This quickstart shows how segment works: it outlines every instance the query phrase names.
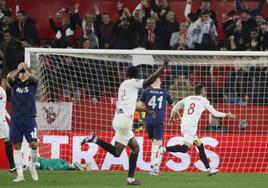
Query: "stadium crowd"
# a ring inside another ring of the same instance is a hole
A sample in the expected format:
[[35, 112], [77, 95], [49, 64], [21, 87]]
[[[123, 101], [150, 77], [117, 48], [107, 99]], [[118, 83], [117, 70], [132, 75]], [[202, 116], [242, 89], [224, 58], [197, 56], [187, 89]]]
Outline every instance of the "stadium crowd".
[[[56, 13], [56, 16], [50, 16], [48, 23], [55, 34], [54, 40], [48, 45], [39, 38], [35, 23], [35, 19], [27, 15], [27, 10], [18, 10], [15, 15], [14, 11], [7, 7], [4, 0], [0, 0], [0, 56], [3, 77], [10, 71], [16, 68], [18, 64], [24, 60], [24, 48], [32, 46], [34, 47], [49, 46], [59, 48], [110, 49], [132, 49], [140, 47], [150, 50], [225, 50], [240, 51], [244, 50], [257, 51], [263, 51], [268, 50], [268, 19], [261, 15], [262, 8], [266, 4], [266, 0], [260, 0], [257, 7], [250, 7], [247, 1], [235, 0], [233, 9], [222, 16], [222, 23], [217, 22], [219, 16], [210, 6], [210, 0], [202, 0], [202, 6], [197, 10], [192, 10], [192, 5], [195, 1], [187, 0], [185, 4], [185, 21], [180, 23], [178, 22], [174, 12], [170, 9], [168, 0], [141, 0], [132, 13], [122, 1], [118, 1], [117, 5], [118, 19], [113, 21], [109, 14], [102, 12], [96, 4], [94, 7], [94, 13], [88, 13], [82, 16], [79, 12], [79, 5], [77, 2], [72, 8], [63, 8]], [[211, 96], [217, 95], [214, 102], [218, 102], [224, 98], [231, 103], [244, 103], [251, 97], [253, 102], [255, 97], [263, 99], [255, 103], [268, 103], [266, 93], [266, 88], [268, 88], [267, 73], [267, 67], [256, 67], [245, 70], [242, 68], [230, 68], [227, 72], [225, 67], [205, 67], [187, 67], [187, 74], [181, 74], [180, 71], [174, 73], [168, 69], [163, 77], [165, 87], [177, 89], [176, 95], [183, 95], [176, 98], [183, 98], [187, 92], [182, 92], [186, 89], [179, 89], [187, 85], [192, 86], [197, 83], [203, 82], [212, 92]], [[219, 24], [223, 25], [224, 38], [223, 42], [218, 40], [218, 29]], [[78, 26], [83, 30], [79, 39], [75, 38]], [[104, 93], [98, 90], [98, 94], [91, 94], [94, 98], [98, 98]], [[104, 77], [98, 76], [100, 79], [104, 79], [103, 83], [109, 82], [109, 76]], [[62, 19], [61, 25], [56, 24], [55, 17]], [[98, 83], [93, 83], [91, 87], [100, 87]], [[179, 70], [178, 66], [174, 70]], [[264, 96], [254, 96], [258, 94]]]

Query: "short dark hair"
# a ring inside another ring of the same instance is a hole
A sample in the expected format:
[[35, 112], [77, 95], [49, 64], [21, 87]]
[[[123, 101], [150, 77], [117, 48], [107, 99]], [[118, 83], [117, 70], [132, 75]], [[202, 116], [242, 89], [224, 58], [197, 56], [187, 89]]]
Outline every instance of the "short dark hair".
[[23, 15], [24, 16], [28, 15], [27, 14], [26, 11], [22, 10], [20, 10], [16, 13], [19, 13]]
[[139, 70], [136, 66], [132, 66], [128, 68], [127, 71], [127, 77], [131, 79], [132, 78], [136, 78], [136, 80], [139, 76]]
[[3, 31], [3, 34], [8, 33], [11, 35], [12, 35], [11, 31], [8, 29], [7, 29]]
[[202, 93], [204, 86], [203, 84], [197, 84], [194, 89], [195, 93], [195, 95], [198, 95], [202, 94]]
[[200, 13], [201, 17], [203, 15], [210, 15], [210, 11], [208, 10], [205, 10], [201, 11], [201, 15]]

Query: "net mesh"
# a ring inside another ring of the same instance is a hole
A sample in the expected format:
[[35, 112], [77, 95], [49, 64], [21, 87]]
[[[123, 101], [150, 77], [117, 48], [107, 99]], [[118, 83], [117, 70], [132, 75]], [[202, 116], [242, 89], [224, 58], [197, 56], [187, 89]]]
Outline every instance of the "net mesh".
[[[39, 132], [41, 156], [51, 158], [61, 158], [71, 162], [90, 163], [92, 169], [97, 170], [120, 170], [128, 168], [128, 158], [129, 150], [123, 153], [120, 158], [115, 158], [94, 144], [85, 145], [81, 147], [79, 143], [83, 137], [93, 131], [100, 137], [109, 142], [113, 141], [114, 133], [112, 127], [112, 122], [118, 89], [121, 83], [126, 77], [126, 69], [131, 65], [137, 65], [140, 69], [142, 78], [145, 78], [158, 68], [164, 58], [169, 57], [171, 62], [168, 69], [161, 75], [162, 87], [169, 91], [175, 102], [193, 93], [194, 84], [203, 83], [207, 90], [207, 97], [216, 109], [223, 112], [231, 112], [237, 115], [236, 120], [218, 119], [205, 112], [202, 116], [199, 125], [198, 136], [204, 143], [211, 167], [220, 169], [227, 172], [268, 172], [268, 114], [268, 83], [267, 70], [268, 56], [250, 56], [246, 57], [215, 55], [200, 56], [182, 55], [160, 55], [122, 55], [112, 52], [108, 54], [87, 53], [83, 54], [67, 53], [37, 53], [31, 52], [31, 66], [36, 70], [40, 79], [37, 100], [41, 109], [38, 125], [44, 125]], [[173, 153], [164, 155], [161, 169], [171, 171], [191, 171], [204, 170], [196, 149], [193, 146], [187, 154]], [[143, 120], [144, 114], [135, 113], [133, 127], [141, 148], [138, 164], [138, 168], [142, 170], [148, 170], [150, 166], [151, 143], [148, 139]], [[166, 122], [165, 128], [164, 145], [182, 144], [183, 140], [180, 131], [179, 121], [172, 126]], [[166, 121], [169, 116], [171, 107], [167, 106]], [[71, 117], [69, 129], [67, 119]]]

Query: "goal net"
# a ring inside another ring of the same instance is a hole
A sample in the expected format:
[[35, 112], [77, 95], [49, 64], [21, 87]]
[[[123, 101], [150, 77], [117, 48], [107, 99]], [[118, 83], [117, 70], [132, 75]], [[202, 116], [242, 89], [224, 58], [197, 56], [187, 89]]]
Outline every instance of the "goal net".
[[[94, 144], [87, 144], [81, 147], [80, 141], [94, 130], [97, 136], [112, 143], [114, 134], [112, 127], [112, 122], [119, 85], [126, 77], [126, 69], [131, 65], [139, 66], [141, 78], [146, 78], [159, 67], [165, 57], [170, 58], [170, 65], [161, 76], [162, 87], [169, 91], [175, 102], [193, 93], [194, 85], [201, 83], [206, 86], [207, 96], [213, 106], [219, 111], [236, 113], [237, 118], [233, 120], [212, 117], [207, 111], [203, 114], [199, 123], [198, 136], [205, 145], [211, 168], [218, 168], [224, 172], [268, 172], [268, 79], [267, 72], [268, 52], [214, 52], [184, 51], [156, 51], [134, 50], [130, 51], [110, 50], [44, 49], [28, 48], [25, 55], [26, 60], [37, 73], [39, 77], [39, 83], [37, 99], [37, 121], [39, 130], [40, 152], [41, 157], [64, 159], [72, 163], [76, 161], [83, 164], [88, 164], [92, 170], [128, 170], [128, 161], [129, 149], [125, 150], [119, 158], [114, 157]], [[165, 153], [161, 167], [162, 171], [204, 171], [205, 169], [199, 158], [197, 149], [193, 146], [188, 153]], [[138, 161], [138, 169], [147, 171], [150, 167], [151, 144], [144, 127], [144, 114], [135, 113], [133, 127], [137, 139], [141, 149]], [[169, 125], [167, 121], [172, 107], [167, 106], [165, 129], [163, 144], [167, 145], [182, 144], [183, 140], [180, 130], [179, 120], [173, 125]]]

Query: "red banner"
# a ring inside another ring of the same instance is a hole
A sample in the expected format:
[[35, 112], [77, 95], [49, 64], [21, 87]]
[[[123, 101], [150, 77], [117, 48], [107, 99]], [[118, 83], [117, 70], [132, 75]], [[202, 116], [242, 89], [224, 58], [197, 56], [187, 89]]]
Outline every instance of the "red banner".
[[[206, 152], [210, 162], [211, 167], [218, 168], [223, 172], [268, 172], [268, 137], [264, 134], [248, 134], [204, 133], [199, 135], [206, 148]], [[89, 163], [93, 171], [94, 170], [124, 170], [128, 169], [128, 161], [129, 149], [123, 152], [119, 158], [116, 158], [106, 152], [95, 144], [84, 145], [82, 148], [79, 144], [84, 137], [84, 134], [57, 131], [59, 132], [51, 132], [48, 134], [40, 135], [40, 153], [42, 157], [65, 159], [71, 163], [77, 161], [83, 163]], [[162, 163], [161, 168], [164, 171], [199, 171], [205, 170], [196, 150], [193, 146], [187, 154], [179, 153], [165, 153]], [[139, 170], [148, 170], [150, 166], [150, 158], [151, 144], [144, 132], [135, 134], [141, 149], [137, 165]], [[183, 138], [176, 133], [166, 133], [164, 145], [182, 144]], [[107, 141], [112, 142], [113, 132], [100, 132], [96, 134]], [[0, 152], [0, 161], [2, 161], [0, 168], [7, 167], [7, 161], [3, 153], [5, 152]], [[0, 150], [5, 151], [2, 142], [0, 145]]]

